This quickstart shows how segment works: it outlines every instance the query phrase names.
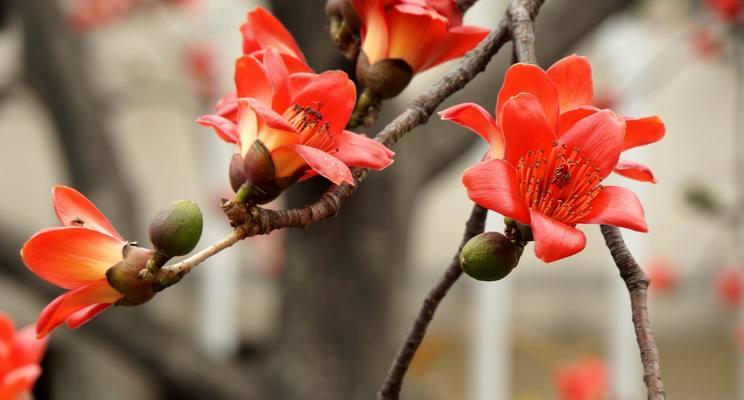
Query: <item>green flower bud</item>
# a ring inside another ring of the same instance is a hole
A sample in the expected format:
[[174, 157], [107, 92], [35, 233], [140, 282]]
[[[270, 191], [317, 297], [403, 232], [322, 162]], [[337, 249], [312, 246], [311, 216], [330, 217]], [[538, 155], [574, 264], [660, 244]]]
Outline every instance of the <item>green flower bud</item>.
[[414, 74], [412, 67], [402, 59], [384, 59], [370, 65], [366, 56], [362, 53], [358, 58], [356, 69], [357, 77], [362, 85], [372, 94], [382, 100], [394, 97], [401, 93], [411, 81]]
[[460, 256], [460, 265], [464, 272], [475, 279], [482, 281], [494, 281], [502, 279], [508, 275], [517, 264], [519, 260], [521, 252], [507, 237], [500, 233], [496, 232], [486, 232], [474, 237], [467, 242], [462, 249]]
[[150, 257], [154, 254], [153, 250], [127, 245], [124, 252], [124, 260], [116, 264], [107, 270], [106, 277], [110, 285], [125, 296], [116, 304], [132, 306], [144, 303], [151, 299], [156, 293], [153, 286], [152, 276], [146, 279], [142, 279], [138, 276], [140, 271], [144, 269]]
[[201, 236], [203, 225], [203, 221], [201, 212], [197, 204], [193, 202], [185, 200], [180, 200], [173, 203], [166, 208], [157, 213], [151, 222], [149, 228], [149, 233], [150, 239], [155, 248], [155, 250], [167, 256], [172, 257], [180, 256], [188, 254], [197, 244]]

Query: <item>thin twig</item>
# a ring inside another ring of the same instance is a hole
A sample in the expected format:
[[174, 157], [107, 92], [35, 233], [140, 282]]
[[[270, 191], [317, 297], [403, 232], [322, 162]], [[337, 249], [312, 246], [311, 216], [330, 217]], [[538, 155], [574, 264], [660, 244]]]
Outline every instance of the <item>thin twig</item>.
[[618, 227], [602, 225], [601, 230], [614, 261], [629, 291], [632, 313], [632, 317], [644, 372], [644, 381], [648, 390], [648, 400], [664, 400], [666, 397], [660, 369], [660, 359], [648, 318], [647, 299], [647, 289], [649, 285], [649, 280], [646, 274], [640, 267], [626, 246]]
[[398, 353], [378, 393], [378, 400], [391, 400], [398, 399], [402, 387], [403, 379], [415, 354], [421, 343], [440, 303], [452, 286], [462, 274], [462, 270], [459, 261], [460, 250], [470, 239], [484, 231], [487, 210], [478, 205], [474, 205], [472, 212], [466, 224], [466, 228], [461, 242], [456, 253], [442, 277], [434, 287], [428, 293], [409, 333], [404, 343]]

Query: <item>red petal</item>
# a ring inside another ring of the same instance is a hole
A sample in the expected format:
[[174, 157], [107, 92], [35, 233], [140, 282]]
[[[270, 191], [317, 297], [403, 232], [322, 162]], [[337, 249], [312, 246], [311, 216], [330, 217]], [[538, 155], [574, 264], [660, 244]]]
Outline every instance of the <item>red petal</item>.
[[290, 90], [292, 94], [292, 97], [299, 92], [313, 80], [319, 75], [312, 73], [295, 73], [290, 75]]
[[519, 183], [513, 166], [504, 160], [492, 159], [480, 163], [468, 169], [463, 173], [462, 180], [464, 185], [467, 189], [469, 198], [479, 205], [526, 224], [529, 223], [529, 212], [519, 191]]
[[626, 228], [642, 232], [648, 231], [643, 208], [639, 200], [633, 192], [625, 188], [617, 186], [605, 186], [591, 204], [591, 211], [577, 222], [582, 223], [603, 224]]
[[306, 162], [308, 166], [319, 174], [337, 185], [345, 182], [354, 185], [354, 180], [350, 169], [342, 161], [323, 151], [312, 147], [296, 144], [285, 147], [294, 151]]
[[656, 142], [662, 139], [665, 134], [665, 125], [658, 116], [651, 116], [636, 119], [628, 118], [625, 119], [626, 124], [625, 141], [624, 139], [623, 150], [624, 150]]
[[27, 326], [16, 333], [10, 357], [11, 363], [11, 369], [20, 367], [31, 364], [39, 364], [46, 350], [48, 340], [40, 340], [36, 339], [35, 330], [33, 326]]
[[421, 71], [453, 59], [461, 57], [466, 53], [476, 47], [490, 32], [488, 29], [471, 26], [457, 26], [449, 30], [447, 39], [440, 45], [441, 54], [434, 58], [421, 68]]
[[293, 37], [282, 24], [279, 20], [275, 18], [272, 14], [263, 8], [258, 7], [248, 13], [246, 22], [240, 27], [243, 34], [243, 48], [244, 54], [248, 54], [273, 46], [282, 53], [286, 53], [306, 64], [305, 58]]
[[0, 312], [0, 346], [7, 345], [5, 346], [10, 346], [14, 340], [15, 334], [15, 326], [12, 319], [11, 320], [9, 316], [2, 312]]
[[81, 226], [98, 231], [118, 239], [122, 242], [125, 241], [114, 228], [108, 220], [95, 206], [92, 202], [79, 192], [72, 188], [66, 186], [58, 185], [53, 188], [52, 193], [55, 212], [61, 223], [65, 226]]
[[234, 77], [238, 98], [254, 98], [265, 104], [272, 104], [272, 94], [273, 90], [271, 82], [263, 65], [254, 56], [242, 56], [235, 61], [235, 73]]
[[328, 123], [332, 134], [343, 131], [349, 119], [353, 109], [356, 98], [356, 89], [354, 84], [344, 72], [336, 70], [334, 71], [326, 71], [319, 75], [300, 91], [293, 99], [291, 103], [304, 107], [310, 107], [322, 113], [322, 121]]
[[639, 181], [644, 182], [656, 183], [656, 180], [650, 168], [640, 163], [624, 160], [620, 160], [614, 170], [614, 172], [622, 176]]
[[601, 110], [577, 122], [572, 128], [559, 138], [559, 143], [564, 144], [570, 148], [578, 148], [593, 164], [597, 168], [600, 179], [604, 179], [614, 168], [618, 161], [622, 146], [625, 129], [624, 121], [608, 110]]
[[382, 59], [387, 57], [388, 49], [388, 25], [385, 17], [383, 0], [353, 0], [353, 5], [361, 23], [362, 50], [367, 57], [370, 65]]
[[225, 118], [229, 120], [234, 123], [237, 123], [237, 110], [238, 112], [237, 94], [235, 91], [231, 91], [219, 100], [215, 106], [216, 111], [215, 114]]
[[23, 394], [30, 391], [38, 378], [41, 374], [41, 368], [37, 365], [29, 365], [24, 367], [10, 371], [0, 382], [0, 399], [5, 400], [19, 400]]
[[273, 47], [266, 49], [263, 59], [263, 64], [270, 80], [272, 84], [273, 90], [272, 109], [277, 110], [286, 110], [290, 103], [291, 96], [289, 82], [289, 72], [285, 64], [282, 59]]
[[562, 136], [566, 131], [570, 130], [576, 123], [582, 119], [587, 117], [599, 111], [599, 109], [595, 107], [591, 106], [582, 106], [582, 107], [569, 111], [561, 113], [560, 117], [559, 128], [559, 132], [558, 136]]
[[205, 115], [197, 118], [197, 123], [205, 127], [212, 127], [219, 138], [228, 143], [239, 143], [238, 134], [236, 125], [230, 120], [219, 115]]
[[499, 93], [496, 108], [496, 113], [497, 121], [501, 121], [502, 117], [502, 109], [505, 103], [512, 97], [524, 92], [529, 93], [537, 97], [542, 106], [549, 125], [555, 131], [557, 132], [559, 116], [559, 103], [557, 90], [548, 76], [544, 71], [535, 65], [519, 63], [513, 65], [507, 70], [502, 87]]
[[535, 255], [540, 259], [547, 263], [562, 259], [568, 257], [577, 253], [585, 247], [586, 239], [583, 232], [573, 227], [552, 219], [535, 210], [531, 209], [530, 212], [531, 225], [534, 237], [535, 247]]
[[108, 303], [103, 303], [101, 304], [95, 304], [84, 308], [71, 314], [65, 321], [68, 327], [72, 329], [76, 329], [83, 325], [112, 305]]
[[521, 93], [505, 103], [502, 114], [503, 118], [501, 125], [505, 141], [505, 152], [504, 159], [516, 165], [521, 157], [529, 151], [533, 151], [549, 149], [553, 146], [556, 140], [554, 132], [549, 125], [539, 101], [534, 95], [527, 93]]
[[462, 103], [446, 109], [438, 113], [442, 120], [453, 122], [470, 130], [478, 134], [487, 142], [491, 144], [501, 147], [503, 153], [503, 136], [492, 117], [484, 108], [477, 104], [473, 103]]
[[377, 170], [382, 170], [392, 164], [394, 153], [382, 144], [364, 135], [348, 131], [343, 131], [342, 134], [336, 136], [337, 148], [337, 152], [333, 152], [332, 155], [348, 166], [357, 167], [369, 168]]
[[58, 286], [69, 289], [78, 287], [100, 279], [104, 277], [107, 269], [123, 259], [122, 253], [123, 243], [106, 234], [90, 229], [71, 227], [56, 228], [40, 231], [27, 241], [21, 251], [21, 255], [24, 262], [30, 270], [43, 279]]
[[593, 104], [593, 87], [591, 65], [586, 57], [578, 56], [575, 54], [562, 59], [557, 62], [546, 71], [548, 75], [554, 84], [558, 92], [561, 113], [580, 107]]
[[447, 20], [437, 13], [431, 12], [425, 12], [423, 8], [412, 4], [398, 4], [388, 14], [389, 46], [386, 58], [397, 58], [405, 60], [412, 68], [414, 72], [419, 72], [433, 65], [439, 54], [440, 50], [447, 42], [449, 34]]
[[38, 339], [46, 336], [54, 329], [61, 324], [71, 315], [92, 305], [104, 303], [114, 304], [124, 296], [109, 285], [106, 279], [102, 279], [88, 284], [68, 292], [58, 297], [49, 304], [42, 312], [37, 323], [36, 330]]

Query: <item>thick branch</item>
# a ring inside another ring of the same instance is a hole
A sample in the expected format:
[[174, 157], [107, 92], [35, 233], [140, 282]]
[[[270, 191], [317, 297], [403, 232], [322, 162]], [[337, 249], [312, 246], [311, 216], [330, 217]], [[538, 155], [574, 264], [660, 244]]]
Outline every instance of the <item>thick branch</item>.
[[439, 282], [433, 287], [427, 295], [416, 319], [403, 345], [399, 351], [378, 394], [378, 400], [387, 400], [398, 399], [402, 387], [403, 379], [417, 350], [421, 343], [439, 305], [452, 286], [463, 273], [459, 262], [459, 255], [462, 248], [470, 239], [484, 231], [487, 210], [475, 204], [466, 224], [466, 228], [461, 242], [456, 253]]
[[647, 289], [649, 285], [649, 279], [628, 250], [618, 228], [613, 226], [602, 225], [601, 230], [614, 261], [629, 291], [632, 311], [632, 317], [644, 371], [644, 381], [648, 390], [648, 400], [664, 400], [666, 397], [660, 371], [660, 359], [648, 318], [647, 301]]

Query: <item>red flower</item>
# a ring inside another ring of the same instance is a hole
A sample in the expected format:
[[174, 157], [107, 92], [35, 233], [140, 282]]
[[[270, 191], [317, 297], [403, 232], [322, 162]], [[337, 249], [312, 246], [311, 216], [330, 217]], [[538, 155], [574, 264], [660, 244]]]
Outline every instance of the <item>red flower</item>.
[[649, 290], [650, 289], [652, 293], [661, 294], [673, 289], [676, 285], [678, 280], [677, 272], [669, 261], [664, 259], [656, 259], [649, 263], [648, 264], [645, 269], [650, 282]]
[[[457, 105], [440, 112], [442, 119], [449, 120], [467, 128], [482, 136], [491, 145], [490, 158], [502, 158], [504, 154], [504, 135], [502, 131], [505, 103], [512, 97], [521, 93], [530, 93], [539, 100], [548, 123], [553, 127], [559, 137], [565, 134], [580, 120], [600, 110], [593, 106], [593, 87], [590, 62], [584, 57], [573, 55], [558, 61], [546, 71], [534, 65], [518, 63], [513, 65], [507, 70], [502, 88], [499, 93], [495, 111], [496, 119], [492, 118], [486, 110], [474, 103], [465, 103]], [[633, 118], [624, 117], [625, 123], [624, 140], [622, 144], [623, 151], [631, 148], [656, 142], [664, 136], [665, 130], [663, 122], [656, 116]], [[615, 172], [626, 177], [646, 182], [655, 182], [655, 178], [649, 168], [641, 164], [627, 161], [620, 161], [615, 168]]]
[[452, 0], [354, 0], [353, 4], [361, 23], [362, 50], [366, 56], [369, 66], [385, 59], [403, 59], [411, 68], [415, 74], [449, 60], [463, 56], [466, 52], [474, 48], [488, 33], [487, 29], [469, 26], [462, 26], [462, 15]]
[[[299, 179], [320, 175], [337, 184], [346, 183], [355, 184], [349, 166], [382, 170], [392, 163], [393, 152], [374, 140], [344, 129], [350, 117], [355, 99], [355, 86], [342, 71], [329, 71], [318, 75], [305, 73], [290, 74], [280, 54], [271, 47], [264, 50], [263, 63], [253, 56], [244, 56], [236, 61], [235, 79], [239, 108], [235, 120], [218, 114], [203, 116], [198, 121], [201, 125], [213, 127], [221, 139], [237, 145], [238, 163], [245, 163], [244, 169], [232, 174], [250, 182], [254, 186], [278, 185], [274, 198], [288, 185]], [[271, 157], [271, 171], [257, 170], [251, 164], [255, 157], [248, 152], [257, 141]], [[234, 190], [240, 183], [232, 182]]]
[[537, 257], [548, 263], [572, 255], [585, 248], [585, 235], [575, 228], [575, 224], [608, 224], [645, 232], [647, 228], [642, 206], [635, 195], [627, 189], [616, 186], [602, 186], [601, 182], [616, 167], [623, 144], [625, 122], [609, 110], [595, 112], [577, 122], [562, 134], [558, 133], [557, 112], [551, 119], [547, 116], [539, 99], [530, 93], [522, 93], [507, 100], [503, 107], [501, 126], [505, 141], [504, 157], [487, 160], [465, 171], [463, 181], [469, 196], [474, 202], [532, 227]]
[[268, 47], [273, 47], [281, 57], [290, 73], [301, 72], [312, 72], [312, 69], [308, 66], [305, 58], [299, 47], [293, 37], [278, 19], [265, 9], [260, 7], [257, 7], [247, 14], [246, 22], [240, 27], [243, 37], [243, 51], [244, 55], [251, 55], [260, 60]]
[[714, 280], [714, 286], [717, 297], [721, 302], [727, 306], [734, 308], [738, 307], [741, 303], [744, 292], [744, 273], [743, 275], [739, 266], [730, 266], [720, 270], [717, 274]]
[[705, 4], [723, 20], [728, 23], [737, 23], [741, 18], [742, 14], [744, 11], [744, 1], [740, 0], [706, 0]]
[[30, 391], [41, 373], [40, 362], [46, 349], [47, 340], [36, 340], [33, 327], [29, 326], [17, 331], [13, 322], [6, 314], [0, 312], [0, 399], [5, 400], [19, 399]]
[[600, 400], [606, 398], [609, 387], [608, 372], [607, 368], [601, 360], [597, 359], [586, 359], [578, 363], [562, 365], [554, 370], [554, 381], [558, 395], [559, 400]]
[[53, 197], [55, 211], [63, 227], [45, 229], [32, 236], [24, 245], [21, 251], [22, 260], [32, 272], [48, 282], [69, 290], [51, 302], [42, 312], [36, 326], [37, 337], [42, 338], [65, 321], [70, 328], [77, 328], [125, 296], [109, 285], [105, 274], [108, 269], [123, 260], [123, 249], [127, 243], [119, 234], [101, 212], [83, 195], [71, 188], [64, 186], [54, 186]]

